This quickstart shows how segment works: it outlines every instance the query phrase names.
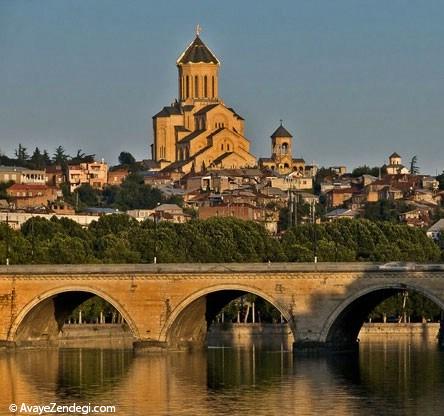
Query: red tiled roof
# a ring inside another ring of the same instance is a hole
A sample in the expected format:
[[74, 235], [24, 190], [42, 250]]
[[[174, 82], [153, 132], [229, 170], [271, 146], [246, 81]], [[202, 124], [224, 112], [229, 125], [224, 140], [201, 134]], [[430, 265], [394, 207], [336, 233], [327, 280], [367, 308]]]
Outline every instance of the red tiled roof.
[[16, 191], [35, 190], [46, 190], [50, 188], [50, 187], [46, 185], [36, 184], [13, 184], [7, 189], [10, 190]]

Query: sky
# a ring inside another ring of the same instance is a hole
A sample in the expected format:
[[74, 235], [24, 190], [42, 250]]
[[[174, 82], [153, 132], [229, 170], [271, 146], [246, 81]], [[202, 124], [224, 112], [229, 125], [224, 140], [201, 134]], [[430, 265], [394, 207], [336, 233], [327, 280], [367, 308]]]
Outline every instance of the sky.
[[60, 144], [72, 155], [79, 149], [114, 164], [121, 150], [131, 152], [137, 159], [150, 158], [149, 147], [153, 140], [152, 116], [177, 97], [177, 76], [176, 59], [193, 39], [196, 23], [203, 27], [201, 37], [221, 61], [219, 92], [223, 101], [244, 117], [247, 137], [251, 142], [251, 152], [258, 157], [269, 157], [271, 152], [270, 136], [281, 120], [294, 137], [293, 155], [323, 166], [346, 165], [349, 169], [362, 165], [382, 165], [393, 151], [399, 152], [407, 166], [416, 154], [421, 172], [433, 174], [444, 170], [444, 0], [308, 0], [276, 1], [248, 0], [236, 1], [190, 0], [186, 1], [108, 0], [69, 1], [65, 0], [0, 0], [0, 151], [11, 156], [20, 142], [31, 152], [37, 146], [52, 153]]

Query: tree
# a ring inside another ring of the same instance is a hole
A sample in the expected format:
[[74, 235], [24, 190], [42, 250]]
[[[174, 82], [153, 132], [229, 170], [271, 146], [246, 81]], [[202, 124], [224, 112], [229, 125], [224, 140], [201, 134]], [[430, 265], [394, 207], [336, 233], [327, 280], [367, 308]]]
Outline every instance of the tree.
[[365, 165], [364, 165], [354, 169], [351, 174], [354, 177], [359, 177], [366, 174], [367, 175], [371, 175], [375, 177], [379, 177], [380, 172], [381, 168], [377, 167], [370, 168], [369, 166]]
[[100, 199], [100, 191], [98, 191], [92, 188], [91, 185], [87, 184], [81, 184], [75, 191], [76, 194], [77, 192], [79, 202], [88, 207], [95, 207], [99, 205]]
[[418, 159], [416, 155], [412, 157], [410, 165], [410, 174], [415, 175], [419, 174], [420, 169], [419, 168], [417, 164]]
[[60, 145], [56, 148], [56, 149], [52, 159], [55, 164], [60, 165], [66, 164], [69, 158], [69, 157], [68, 153], [67, 155], [64, 148]]
[[128, 166], [133, 165], [136, 163], [136, 160], [131, 153], [123, 151], [122, 151], [119, 156], [118, 158], [119, 162], [120, 165], [124, 165]]
[[47, 150], [45, 149], [42, 156], [44, 161], [45, 166], [49, 166], [51, 163], [51, 159], [49, 155]]
[[162, 200], [162, 194], [160, 190], [144, 184], [143, 177], [137, 174], [130, 174], [125, 180], [120, 187], [111, 186], [106, 188], [103, 193], [106, 204], [121, 210], [136, 209], [152, 209], [158, 205]]
[[76, 156], [73, 157], [70, 162], [71, 163], [77, 164], [82, 163], [93, 163], [95, 160], [95, 154], [90, 154], [88, 155], [81, 151], [83, 150], [79, 149], [78, 148]]
[[27, 152], [27, 148], [26, 148], [20, 144], [19, 143], [19, 147], [15, 150], [15, 155], [17, 159], [17, 161], [21, 163], [25, 162], [29, 159], [29, 155]]
[[46, 167], [46, 163], [45, 156], [41, 153], [39, 148], [37, 147], [36, 147], [32, 155], [30, 160], [32, 164], [35, 169], [43, 169]]

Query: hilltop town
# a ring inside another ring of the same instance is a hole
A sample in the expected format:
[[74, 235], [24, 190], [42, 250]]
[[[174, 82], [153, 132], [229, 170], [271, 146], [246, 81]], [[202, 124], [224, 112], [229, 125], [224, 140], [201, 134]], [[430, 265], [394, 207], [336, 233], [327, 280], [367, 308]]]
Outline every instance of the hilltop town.
[[32, 153], [18, 143], [14, 157], [0, 154], [0, 220], [17, 229], [33, 216], [52, 217], [67, 217], [86, 227], [101, 216], [116, 213], [129, 215], [141, 222], [146, 220], [183, 223], [196, 218], [231, 217], [260, 223], [273, 235], [279, 235], [292, 225], [334, 221], [338, 219], [365, 218], [373, 220], [386, 220], [428, 230], [431, 237], [438, 240], [444, 225], [444, 173], [435, 177], [421, 174], [416, 155], [406, 162], [396, 152], [388, 156], [381, 155], [381, 165], [374, 167], [362, 166], [349, 170], [344, 166], [321, 167], [307, 162], [297, 154], [298, 141], [282, 122], [270, 127], [270, 155], [258, 158], [250, 152], [250, 141], [245, 135], [245, 120], [233, 108], [226, 105], [220, 97], [218, 84], [220, 61], [197, 35], [177, 60], [179, 93], [176, 100], [153, 116], [153, 140], [150, 159], [138, 161], [127, 151], [120, 152], [118, 165], [113, 166], [79, 150], [75, 156], [69, 156], [61, 145], [52, 153], [36, 148]]

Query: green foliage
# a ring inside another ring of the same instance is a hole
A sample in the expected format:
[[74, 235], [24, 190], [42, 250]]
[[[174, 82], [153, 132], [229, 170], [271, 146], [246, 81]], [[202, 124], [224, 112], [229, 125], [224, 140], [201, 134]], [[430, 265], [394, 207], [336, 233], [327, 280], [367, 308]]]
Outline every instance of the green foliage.
[[17, 159], [17, 161], [21, 163], [25, 162], [29, 159], [29, 155], [27, 152], [27, 148], [26, 148], [20, 144], [19, 143], [19, 147], [15, 150], [15, 155]]
[[72, 157], [70, 161], [70, 163], [74, 164], [87, 163], [93, 163], [95, 160], [95, 154], [86, 154], [80, 149], [78, 149], [77, 152], [76, 156]]
[[399, 216], [400, 214], [409, 210], [408, 206], [405, 202], [401, 201], [401, 202], [385, 200], [380, 201], [366, 204], [364, 212], [364, 218], [374, 221], [382, 221], [399, 222]]
[[375, 177], [379, 177], [380, 171], [381, 168], [377, 167], [372, 168], [366, 165], [364, 165], [356, 168], [352, 171], [351, 175], [354, 177], [359, 177], [366, 174], [367, 175], [371, 175]]
[[422, 230], [395, 223], [364, 220], [341, 220], [317, 225], [305, 224], [290, 228], [279, 240], [270, 236], [263, 226], [254, 222], [230, 218], [213, 218], [206, 220], [192, 220], [183, 224], [164, 222], [154, 223], [151, 219], [141, 223], [124, 214], [101, 216], [86, 229], [67, 218], [46, 220], [37, 216], [27, 221], [18, 232], [0, 223], [0, 262], [5, 262], [7, 244], [11, 264], [38, 263], [152, 263], [155, 256], [158, 262], [192, 262], [196, 263], [215, 262], [265, 262], [269, 261], [312, 262], [316, 253], [319, 261], [373, 261], [378, 262], [401, 261], [430, 262], [440, 261], [442, 255], [439, 246], [426, 236]]
[[80, 305], [73, 311], [68, 319], [69, 319], [73, 322], [77, 321], [79, 316], [79, 311], [82, 311], [82, 321], [89, 323], [98, 323], [99, 321], [101, 311], [104, 316], [106, 323], [113, 323], [116, 317], [117, 313], [116, 309], [109, 303], [103, 299], [97, 296], [93, 296], [87, 300]]
[[120, 165], [124, 165], [129, 166], [133, 165], [136, 163], [136, 159], [134, 157], [131, 153], [122, 151], [119, 156], [118, 159]]
[[62, 147], [64, 146], [59, 145], [55, 150], [52, 160], [56, 165], [64, 165], [70, 158], [71, 157], [67, 154], [66, 153], [64, 148]]
[[416, 155], [412, 157], [410, 165], [410, 172], [412, 175], [416, 175], [419, 174], [420, 168], [419, 170], [419, 166], [417, 164], [418, 159]]
[[90, 207], [95, 207], [99, 205], [100, 201], [100, 196], [101, 192], [92, 188], [90, 184], [81, 184], [75, 191], [78, 196], [78, 200], [83, 206]]
[[374, 222], [367, 220], [351, 220], [345, 219], [319, 225], [314, 227], [310, 224], [305, 224], [289, 229], [282, 238], [281, 243], [284, 253], [289, 261], [313, 261], [314, 255], [314, 232], [316, 233], [317, 247], [317, 254], [320, 261], [411, 261], [420, 262], [439, 261], [441, 254], [438, 246], [426, 236], [425, 232], [419, 229], [388, 222]]
[[0, 199], [7, 199], [8, 197], [7, 191], [6, 190], [15, 182], [11, 181], [6, 182], [0, 183]]
[[[311, 208], [309, 204], [304, 202], [299, 199], [298, 203], [295, 205], [296, 209], [296, 213], [297, 214], [293, 213], [293, 217], [291, 220], [294, 224], [295, 220], [299, 223], [306, 219], [310, 217]], [[290, 212], [288, 206], [279, 210], [279, 219], [278, 228], [280, 232], [287, 229], [289, 225], [290, 217]]]
[[441, 312], [440, 308], [432, 301], [420, 293], [412, 291], [408, 291], [404, 293], [400, 292], [390, 297], [382, 302], [373, 310], [369, 316], [374, 321], [384, 321], [384, 318], [390, 321], [397, 321], [401, 322], [404, 318], [411, 322], [435, 321], [439, 321]]
[[138, 174], [130, 174], [120, 187], [112, 186], [105, 188], [103, 194], [105, 205], [117, 208], [121, 210], [136, 209], [153, 209], [158, 203], [162, 201], [162, 195], [160, 190], [144, 184], [143, 177]]

